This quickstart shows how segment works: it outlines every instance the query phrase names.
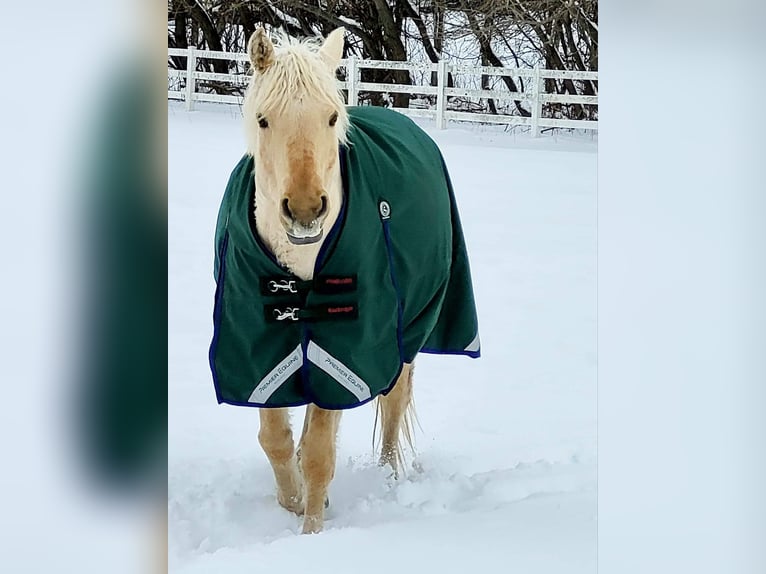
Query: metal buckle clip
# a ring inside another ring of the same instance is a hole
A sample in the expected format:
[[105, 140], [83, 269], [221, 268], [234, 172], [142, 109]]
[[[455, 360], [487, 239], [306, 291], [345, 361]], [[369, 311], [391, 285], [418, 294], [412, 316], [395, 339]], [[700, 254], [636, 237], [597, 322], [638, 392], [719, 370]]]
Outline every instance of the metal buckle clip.
[[295, 284], [295, 280], [283, 280], [279, 282], [273, 280], [269, 282], [269, 290], [273, 293], [280, 291], [286, 291], [290, 293], [297, 293], [297, 289]]
[[299, 308], [297, 307], [288, 307], [283, 310], [278, 309], [274, 309], [274, 313], [276, 321], [282, 321], [286, 320], [297, 321], [298, 319], [297, 312], [298, 314]]

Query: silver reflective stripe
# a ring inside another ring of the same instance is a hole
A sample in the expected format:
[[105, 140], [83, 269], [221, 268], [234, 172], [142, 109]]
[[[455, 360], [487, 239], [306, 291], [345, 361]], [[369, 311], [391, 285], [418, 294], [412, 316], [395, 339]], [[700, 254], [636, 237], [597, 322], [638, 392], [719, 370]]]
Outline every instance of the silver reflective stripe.
[[310, 341], [307, 350], [307, 357], [309, 361], [313, 363], [333, 378], [358, 398], [360, 402], [368, 399], [372, 396], [368, 385], [357, 375], [340, 361], [332, 356], [312, 341]]
[[472, 352], [476, 352], [480, 350], [480, 340], [478, 332], [475, 337], [468, 346], [465, 347], [464, 351]]
[[270, 372], [265, 376], [255, 388], [250, 396], [248, 402], [265, 403], [269, 398], [282, 384], [288, 380], [290, 376], [300, 369], [303, 364], [303, 356], [301, 347], [299, 344], [293, 352], [286, 357]]

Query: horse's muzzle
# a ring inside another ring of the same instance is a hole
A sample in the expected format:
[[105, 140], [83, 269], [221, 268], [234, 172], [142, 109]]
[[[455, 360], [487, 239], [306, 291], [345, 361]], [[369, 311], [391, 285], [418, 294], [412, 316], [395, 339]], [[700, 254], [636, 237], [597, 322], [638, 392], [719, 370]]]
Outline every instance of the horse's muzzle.
[[322, 194], [317, 202], [311, 205], [302, 205], [294, 203], [285, 198], [282, 202], [282, 212], [281, 217], [284, 228], [291, 243], [298, 245], [312, 244], [318, 242], [322, 237], [322, 223], [326, 219], [328, 203], [326, 195]]
[[323, 231], [321, 223], [319, 220], [314, 220], [307, 226], [301, 225], [300, 223], [293, 221], [291, 225], [285, 225], [287, 236], [290, 242], [296, 245], [303, 245], [316, 243], [323, 237]]
[[287, 233], [288, 240], [292, 243], [296, 245], [303, 245], [312, 244], [318, 242], [323, 236], [323, 232], [321, 228], [320, 228], [317, 234], [312, 236], [306, 236], [294, 235], [290, 232]]

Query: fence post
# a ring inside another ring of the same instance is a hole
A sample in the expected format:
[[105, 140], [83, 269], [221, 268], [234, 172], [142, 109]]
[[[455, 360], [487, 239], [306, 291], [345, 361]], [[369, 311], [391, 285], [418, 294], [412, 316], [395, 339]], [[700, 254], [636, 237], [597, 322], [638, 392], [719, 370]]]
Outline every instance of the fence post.
[[539, 64], [534, 67], [534, 75], [533, 79], [534, 89], [532, 105], [531, 130], [531, 135], [534, 139], [539, 136], [539, 122], [541, 114], [542, 104], [541, 96], [544, 91], [544, 87], [541, 87], [541, 78]]
[[436, 111], [436, 125], [437, 129], [445, 129], [445, 113], [447, 101], [445, 94], [445, 90], [448, 76], [447, 69], [447, 61], [444, 59], [440, 59], [438, 63], [437, 72], [437, 88]]
[[189, 111], [193, 111], [193, 99], [196, 81], [194, 77], [194, 74], [196, 70], [196, 55], [194, 46], [188, 46], [187, 51], [187, 59], [186, 82], [185, 98], [186, 110]]
[[350, 55], [347, 59], [346, 72], [348, 99], [348, 106], [358, 106], [357, 74], [357, 63], [355, 55]]

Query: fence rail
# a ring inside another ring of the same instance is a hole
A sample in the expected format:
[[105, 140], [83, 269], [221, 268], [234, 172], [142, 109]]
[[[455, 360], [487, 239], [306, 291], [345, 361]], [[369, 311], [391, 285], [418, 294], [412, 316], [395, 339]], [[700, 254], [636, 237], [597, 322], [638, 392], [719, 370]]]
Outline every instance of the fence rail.
[[[491, 123], [518, 126], [529, 126], [532, 136], [536, 137], [542, 128], [562, 128], [598, 130], [598, 120], [543, 117], [543, 104], [579, 105], [598, 106], [598, 96], [567, 93], [546, 93], [547, 80], [598, 81], [598, 72], [519, 68], [455, 65], [443, 60], [436, 64], [428, 62], [397, 62], [359, 59], [352, 56], [341, 61], [341, 67], [345, 67], [345, 81], [338, 80], [338, 87], [347, 91], [347, 105], [359, 105], [359, 92], [402, 93], [435, 97], [435, 105], [427, 107], [393, 108], [406, 115], [434, 119], [439, 130], [445, 128], [446, 121]], [[195, 102], [207, 102], [241, 104], [243, 100], [242, 94], [223, 94], [197, 91], [197, 81], [227, 83], [232, 91], [243, 90], [250, 78], [245, 72], [224, 74], [197, 70], [199, 59], [213, 59], [247, 63], [249, 57], [243, 53], [202, 50], [190, 47], [188, 49], [168, 48], [168, 56], [186, 58], [186, 70], [168, 68], [168, 78], [178, 83], [184, 82], [183, 89], [168, 89], [168, 99], [185, 101], [187, 110], [193, 110]], [[450, 98], [492, 99], [497, 102], [526, 102], [530, 109], [530, 116], [480, 113], [447, 109]], [[459, 74], [468, 77], [526, 77], [522, 90], [514, 92], [488, 88], [448, 87], [448, 78]], [[429, 84], [392, 84], [361, 81], [361, 69], [407, 70], [412, 73], [429, 74]], [[436, 85], [431, 85], [430, 78], [431, 73], [436, 73]]]

